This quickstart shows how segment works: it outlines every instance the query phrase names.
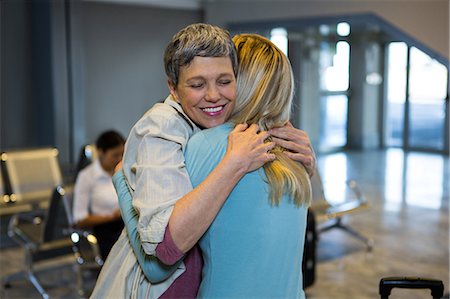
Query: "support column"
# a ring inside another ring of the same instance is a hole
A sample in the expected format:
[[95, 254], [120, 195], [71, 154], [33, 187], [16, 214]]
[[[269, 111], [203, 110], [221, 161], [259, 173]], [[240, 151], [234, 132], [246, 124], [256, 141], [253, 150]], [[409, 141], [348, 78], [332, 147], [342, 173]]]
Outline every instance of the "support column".
[[55, 145], [60, 151], [60, 162], [65, 165], [76, 163], [82, 145], [86, 143], [84, 82], [83, 79], [82, 31], [80, 19], [82, 14], [81, 7], [82, 3], [78, 0], [66, 0], [62, 1], [51, 1], [52, 23], [51, 29], [52, 41], [52, 58], [54, 105]]
[[37, 0], [28, 3], [30, 8], [31, 64], [31, 96], [30, 110], [33, 111], [31, 119], [32, 129], [31, 144], [35, 146], [55, 146], [55, 141], [54, 134], [55, 126], [53, 121], [54, 117], [54, 96], [52, 88], [52, 54], [51, 41], [52, 37], [51, 32], [51, 19], [50, 2], [46, 0]]
[[51, 33], [52, 65], [52, 75], [54, 102], [54, 131], [55, 145], [59, 151], [59, 159], [62, 166], [71, 163], [70, 157], [71, 147], [70, 141], [71, 137], [70, 122], [69, 82], [68, 77], [66, 37], [66, 14], [64, 1], [55, 1], [50, 3], [51, 7]]
[[382, 95], [381, 84], [382, 79], [381, 72], [382, 68], [380, 63], [382, 54], [381, 47], [373, 36], [366, 33], [361, 35], [356, 34], [351, 38], [350, 65], [350, 89], [348, 119], [348, 147], [358, 149], [370, 149], [380, 147], [380, 123], [382, 119], [380, 111]]
[[292, 120], [294, 126], [307, 132], [314, 148], [318, 149], [321, 125], [320, 118], [320, 84], [319, 63], [320, 51], [314, 36], [309, 36], [289, 32], [289, 57], [292, 65], [295, 81], [295, 91]]

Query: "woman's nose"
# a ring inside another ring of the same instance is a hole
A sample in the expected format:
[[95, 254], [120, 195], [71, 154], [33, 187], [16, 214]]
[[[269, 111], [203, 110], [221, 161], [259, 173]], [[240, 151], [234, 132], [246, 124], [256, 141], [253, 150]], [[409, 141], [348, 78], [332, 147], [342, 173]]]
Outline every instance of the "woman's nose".
[[220, 100], [220, 93], [216, 86], [210, 86], [212, 87], [208, 87], [207, 92], [205, 99], [210, 102], [216, 102]]

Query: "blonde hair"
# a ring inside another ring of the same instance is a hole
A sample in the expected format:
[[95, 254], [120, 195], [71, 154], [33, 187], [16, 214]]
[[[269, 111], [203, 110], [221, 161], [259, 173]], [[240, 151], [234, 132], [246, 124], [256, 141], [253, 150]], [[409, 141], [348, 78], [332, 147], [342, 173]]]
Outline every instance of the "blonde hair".
[[[294, 90], [294, 81], [291, 66], [287, 57], [269, 40], [257, 34], [242, 34], [234, 36], [233, 41], [236, 46], [238, 55], [237, 96], [235, 108], [231, 116], [230, 121], [235, 124], [241, 123], [258, 124], [261, 130], [268, 130], [275, 127], [283, 126], [289, 121]], [[276, 155], [276, 160], [265, 164], [264, 169], [270, 188], [270, 202], [277, 206], [281, 201], [283, 194], [291, 196], [297, 206], [304, 205], [309, 206], [311, 199], [311, 186], [309, 177], [303, 165], [291, 159], [283, 152], [287, 150], [277, 145], [271, 152]]]

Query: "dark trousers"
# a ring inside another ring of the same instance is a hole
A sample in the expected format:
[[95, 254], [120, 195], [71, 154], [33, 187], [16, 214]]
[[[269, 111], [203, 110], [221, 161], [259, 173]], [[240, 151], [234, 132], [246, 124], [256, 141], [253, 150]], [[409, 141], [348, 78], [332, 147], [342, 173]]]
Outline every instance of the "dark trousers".
[[122, 219], [119, 219], [114, 221], [95, 226], [93, 229], [94, 234], [97, 238], [101, 254], [104, 261], [107, 257], [112, 247], [115, 243], [120, 235], [123, 229], [124, 225]]

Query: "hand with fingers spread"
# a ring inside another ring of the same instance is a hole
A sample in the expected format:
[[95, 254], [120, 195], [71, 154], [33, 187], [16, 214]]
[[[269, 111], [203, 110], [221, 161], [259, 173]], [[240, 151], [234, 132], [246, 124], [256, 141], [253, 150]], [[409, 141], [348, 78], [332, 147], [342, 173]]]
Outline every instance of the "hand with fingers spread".
[[228, 142], [227, 151], [224, 159], [228, 159], [228, 163], [235, 163], [234, 165], [239, 166], [239, 169], [245, 173], [253, 171], [259, 168], [269, 161], [272, 161], [276, 158], [274, 154], [269, 153], [270, 150], [275, 147], [275, 142], [264, 142], [271, 135], [266, 131], [259, 131], [259, 127], [256, 123], [249, 126], [246, 124], [238, 124], [228, 136]]
[[298, 129], [294, 128], [289, 121], [285, 126], [271, 129], [269, 133], [272, 137], [272, 141], [278, 145], [288, 150], [284, 153], [294, 160], [302, 163], [305, 167], [310, 177], [314, 175], [316, 164], [316, 159], [315, 154], [308, 136], [306, 132]]

